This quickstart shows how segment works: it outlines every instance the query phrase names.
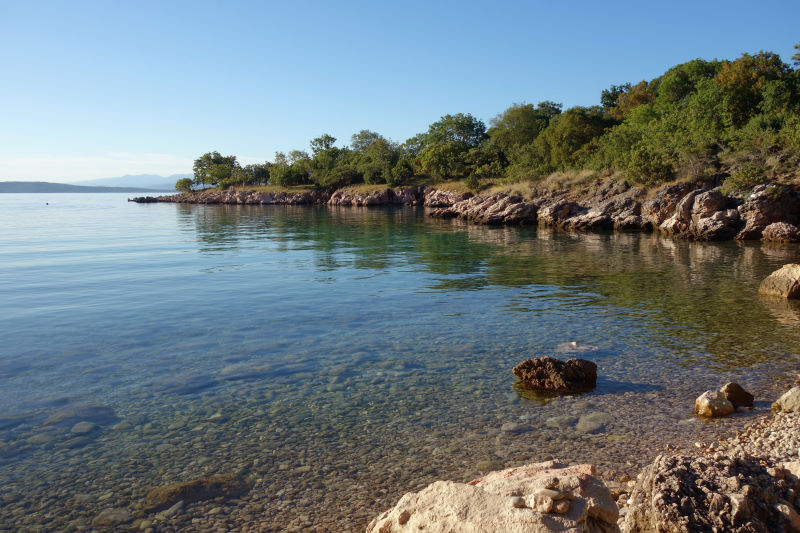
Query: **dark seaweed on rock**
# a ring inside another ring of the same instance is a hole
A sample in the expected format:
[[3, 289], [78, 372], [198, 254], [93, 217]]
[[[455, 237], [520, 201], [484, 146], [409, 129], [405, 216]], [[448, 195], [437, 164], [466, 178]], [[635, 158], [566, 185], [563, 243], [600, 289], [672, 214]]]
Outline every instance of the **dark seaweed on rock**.
[[513, 370], [514, 375], [527, 387], [538, 390], [560, 393], [584, 391], [595, 387], [597, 379], [597, 365], [589, 360], [575, 358], [564, 361], [545, 356], [540, 358], [527, 360], [515, 366]]

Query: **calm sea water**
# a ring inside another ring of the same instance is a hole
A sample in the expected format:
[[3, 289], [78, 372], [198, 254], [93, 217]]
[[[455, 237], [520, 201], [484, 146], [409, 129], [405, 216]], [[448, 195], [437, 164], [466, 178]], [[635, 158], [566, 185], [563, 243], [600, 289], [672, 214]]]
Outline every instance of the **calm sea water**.
[[[559, 456], [568, 461], [594, 461], [609, 473], [634, 472], [669, 440], [685, 443], [731, 431], [748, 420], [747, 414], [707, 425], [692, 419], [693, 397], [732, 378], [759, 394], [759, 412], [793, 374], [800, 351], [800, 307], [757, 297], [758, 282], [786, 262], [800, 262], [800, 246], [692, 243], [639, 234], [571, 234], [532, 228], [487, 228], [427, 219], [422, 210], [133, 204], [123, 195], [0, 195], [0, 433], [0, 530], [82, 530], [105, 508], [127, 508], [135, 519], [151, 519], [156, 530], [362, 530], [371, 516], [395, 503], [402, 493], [439, 478], [467, 480], [488, 469]], [[540, 354], [566, 358], [578, 353], [599, 363], [599, 384], [593, 393], [553, 399], [535, 397], [514, 387], [513, 365]], [[253, 488], [238, 499], [191, 504], [170, 519], [138, 514], [140, 499], [154, 486], [234, 470], [247, 477]], [[98, 426], [86, 435], [72, 425], [83, 418]], [[563, 344], [576, 340], [580, 352]]]

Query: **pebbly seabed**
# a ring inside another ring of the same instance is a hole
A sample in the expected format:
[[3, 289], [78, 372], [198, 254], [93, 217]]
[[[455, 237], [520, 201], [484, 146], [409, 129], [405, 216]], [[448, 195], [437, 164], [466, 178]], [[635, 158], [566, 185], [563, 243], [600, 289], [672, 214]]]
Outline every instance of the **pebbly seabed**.
[[[628, 233], [571, 234], [542, 228], [488, 227], [427, 218], [421, 209], [352, 210], [293, 206], [129, 204], [121, 197], [63, 197], [45, 207], [32, 195], [0, 208], [0, 221], [5, 229], [0, 276], [11, 281], [0, 288], [0, 318], [5, 350], [0, 359], [0, 479], [0, 529], [14, 531], [145, 528], [157, 530], [362, 531], [372, 517], [395, 504], [402, 494], [438, 479], [470, 480], [489, 470], [552, 458], [597, 464], [605, 478], [631, 477], [666, 445], [690, 447], [733, 432], [764, 411], [796, 364], [800, 312], [790, 304], [757, 298], [759, 280], [782, 264], [800, 260], [797, 246], [731, 242], [710, 244]], [[545, 399], [516, 388], [512, 367], [539, 354], [566, 358], [576, 352], [598, 364], [597, 388], [586, 394]], [[151, 489], [229, 473], [246, 482], [249, 491], [145, 512]], [[757, 395], [755, 412], [704, 423], [693, 416], [694, 397], [727, 381], [737, 381]]]

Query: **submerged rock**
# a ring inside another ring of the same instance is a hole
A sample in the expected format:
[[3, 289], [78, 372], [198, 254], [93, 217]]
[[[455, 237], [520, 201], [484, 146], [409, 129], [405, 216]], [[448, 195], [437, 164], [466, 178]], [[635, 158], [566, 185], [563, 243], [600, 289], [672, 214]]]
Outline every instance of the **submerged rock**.
[[99, 425], [110, 425], [116, 423], [118, 419], [114, 412], [110, 407], [94, 402], [82, 402], [67, 406], [51, 414], [45, 421], [45, 425], [71, 427], [81, 422], [87, 422]]
[[695, 413], [699, 416], [709, 418], [723, 417], [734, 412], [736, 407], [728, 400], [722, 392], [708, 390], [695, 400]]
[[394, 508], [383, 513], [369, 524], [366, 533], [386, 533], [420, 531], [433, 532], [452, 532], [501, 531], [511, 533], [536, 532], [619, 532], [617, 524], [619, 510], [608, 489], [594, 475], [594, 467], [590, 465], [566, 466], [555, 461], [549, 461], [490, 473], [467, 484], [444, 481], [437, 481], [421, 491], [404, 495]]
[[107, 528], [117, 526], [130, 521], [133, 517], [129, 510], [123, 508], [110, 508], [102, 511], [93, 519], [92, 526], [96, 528]]
[[759, 288], [759, 294], [790, 299], [800, 299], [800, 264], [786, 264], [763, 280]]
[[526, 360], [514, 367], [513, 373], [522, 383], [526, 387], [537, 390], [557, 393], [574, 392], [589, 390], [596, 386], [597, 374], [597, 365], [591, 361], [575, 358], [564, 361], [545, 356], [540, 358]]
[[214, 476], [170, 484], [152, 489], [147, 495], [143, 503], [142, 507], [145, 512], [151, 512], [169, 508], [181, 501], [186, 503], [220, 497], [235, 497], [249, 490], [250, 486], [246, 481], [236, 474], [221, 474]]

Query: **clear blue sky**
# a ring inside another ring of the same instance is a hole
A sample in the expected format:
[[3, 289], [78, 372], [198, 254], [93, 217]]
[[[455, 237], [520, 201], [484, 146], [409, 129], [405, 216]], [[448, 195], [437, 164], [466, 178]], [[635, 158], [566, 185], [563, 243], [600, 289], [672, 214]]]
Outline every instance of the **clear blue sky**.
[[192, 159], [209, 150], [238, 155], [244, 162], [271, 159], [277, 150], [307, 149], [310, 138], [329, 132], [344, 146], [354, 132], [366, 127], [401, 142], [447, 113], [467, 112], [487, 121], [514, 102], [558, 101], [566, 106], [598, 104], [601, 90], [613, 84], [655, 78], [671, 66], [697, 57], [732, 59], [744, 52], [775, 51], [788, 62], [800, 37], [800, 1], [776, 1], [558, 2], [414, 1], [264, 2], [134, 1], [60, 2], [0, 0], [0, 179], [71, 181], [126, 174], [190, 172]]

